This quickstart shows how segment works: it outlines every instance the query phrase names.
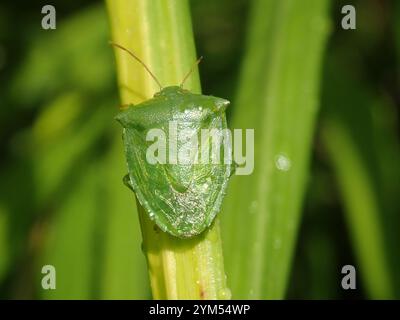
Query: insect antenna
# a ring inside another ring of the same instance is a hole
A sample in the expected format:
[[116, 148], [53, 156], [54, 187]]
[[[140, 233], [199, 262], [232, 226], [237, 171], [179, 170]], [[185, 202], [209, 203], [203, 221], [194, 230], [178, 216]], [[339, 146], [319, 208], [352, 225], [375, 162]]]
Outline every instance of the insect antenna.
[[158, 85], [160, 88], [160, 90], [162, 90], [162, 86], [156, 77], [150, 70], [143, 61], [139, 58], [132, 52], [126, 48], [120, 45], [110, 41], [109, 43], [113, 46], [123, 50], [133, 57], [136, 60], [141, 64], [155, 81]]
[[194, 70], [195, 67], [202, 61], [203, 57], [202, 55], [192, 66], [188, 73], [186, 74], [181, 83], [180, 86], [182, 88], [185, 82]]

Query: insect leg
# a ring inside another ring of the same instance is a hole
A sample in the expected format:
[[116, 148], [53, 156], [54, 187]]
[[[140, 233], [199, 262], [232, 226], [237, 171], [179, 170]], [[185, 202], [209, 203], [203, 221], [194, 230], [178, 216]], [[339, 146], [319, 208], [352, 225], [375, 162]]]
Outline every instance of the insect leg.
[[130, 190], [134, 191], [133, 187], [130, 180], [129, 174], [126, 174], [123, 178], [123, 182]]
[[231, 166], [230, 170], [231, 169], [229, 177], [231, 177], [236, 171], [236, 170], [239, 166], [234, 160], [231, 165]]

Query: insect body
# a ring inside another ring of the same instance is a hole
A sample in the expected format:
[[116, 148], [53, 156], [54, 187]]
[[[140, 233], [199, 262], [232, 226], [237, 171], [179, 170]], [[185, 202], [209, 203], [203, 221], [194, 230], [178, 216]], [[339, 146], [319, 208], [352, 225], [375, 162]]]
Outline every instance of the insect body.
[[[192, 93], [178, 86], [170, 86], [162, 89], [151, 99], [137, 105], [132, 105], [117, 115], [116, 119], [123, 127], [123, 139], [128, 168], [128, 174], [124, 180], [135, 192], [139, 201], [150, 217], [161, 229], [177, 237], [186, 238], [199, 234], [211, 224], [220, 209], [232, 168], [232, 164], [223, 162], [223, 154], [231, 154], [230, 144], [226, 144], [224, 148], [214, 149], [212, 143], [222, 143], [223, 139], [227, 139], [226, 132], [227, 127], [225, 113], [229, 101], [221, 98]], [[202, 147], [208, 146], [212, 156], [214, 150], [221, 150], [220, 159], [218, 163], [211, 161], [202, 161], [201, 148], [191, 150], [188, 146], [188, 141], [197, 141], [193, 138], [201, 136], [203, 130], [222, 133], [221, 139], [215, 139], [210, 135], [200, 143]], [[155, 144], [148, 139], [149, 131], [155, 129], [164, 134], [157, 138], [165, 138], [164, 142], [158, 141], [162, 147], [158, 149], [158, 154], [167, 151], [163, 156], [158, 155], [158, 161], [149, 161], [148, 154], [150, 145]], [[172, 153], [177, 150], [178, 157]], [[171, 127], [176, 129], [171, 132]], [[178, 153], [182, 150], [187, 152]]]

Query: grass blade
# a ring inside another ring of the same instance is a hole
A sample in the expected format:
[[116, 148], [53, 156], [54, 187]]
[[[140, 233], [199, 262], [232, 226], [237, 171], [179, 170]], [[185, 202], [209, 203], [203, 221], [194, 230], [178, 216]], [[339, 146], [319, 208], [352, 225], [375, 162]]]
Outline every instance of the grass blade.
[[318, 96], [321, 60], [328, 33], [328, 0], [311, 0], [307, 1], [284, 0], [280, 1], [254, 1], [250, 19], [247, 47], [231, 128], [255, 128], [255, 169], [252, 175], [234, 177], [229, 188], [223, 214], [223, 237], [225, 246], [227, 270], [234, 298], [271, 299], [283, 299], [289, 274], [292, 255], [307, 177], [309, 157], [315, 117], [318, 107]]
[[389, 211], [383, 213], [379, 187], [379, 157], [374, 140], [374, 129], [372, 116], [374, 100], [368, 89], [364, 88], [337, 63], [330, 63], [327, 69], [326, 89], [324, 95], [327, 106], [323, 119], [322, 138], [334, 171], [345, 210], [345, 216], [351, 239], [357, 260], [356, 270], [360, 270], [365, 288], [368, 296], [374, 299], [389, 299], [394, 297], [394, 277], [390, 262], [392, 258], [398, 257], [397, 245], [391, 245], [389, 240], [390, 230], [385, 228], [385, 217], [389, 219]]

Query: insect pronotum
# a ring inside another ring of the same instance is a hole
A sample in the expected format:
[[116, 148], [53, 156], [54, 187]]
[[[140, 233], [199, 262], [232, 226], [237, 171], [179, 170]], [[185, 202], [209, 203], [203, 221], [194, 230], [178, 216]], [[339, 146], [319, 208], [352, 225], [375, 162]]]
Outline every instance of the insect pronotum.
[[[147, 138], [149, 131], [154, 129], [162, 130], [166, 139], [164, 147], [174, 145], [177, 150], [184, 149], [194, 136], [199, 137], [205, 128], [211, 132], [217, 132], [222, 135], [222, 139], [213, 139], [212, 135], [202, 142], [202, 147], [209, 147], [211, 154], [215, 156], [214, 150], [221, 150], [223, 139], [227, 139], [227, 127], [225, 111], [230, 101], [218, 97], [195, 94], [182, 88], [184, 83], [201, 59], [197, 61], [183, 79], [180, 86], [173, 86], [163, 87], [144, 62], [127, 49], [115, 43], [110, 43], [128, 53], [142, 65], [159, 86], [160, 90], [150, 99], [134, 106], [130, 105], [116, 116], [116, 120], [122, 125], [124, 146], [128, 169], [128, 174], [123, 180], [135, 193], [140, 203], [145, 209], [151, 220], [155, 222], [160, 229], [180, 238], [188, 238], [199, 234], [208, 228], [221, 208], [222, 201], [226, 191], [228, 180], [232, 173], [232, 167], [231, 163], [213, 162], [198, 163], [194, 161], [184, 164], [177, 162], [167, 163], [150, 163], [146, 157], [150, 143]], [[224, 144], [223, 154], [232, 154], [230, 144]], [[200, 153], [198, 148], [191, 154], [198, 158]], [[171, 132], [171, 124], [182, 134]], [[172, 152], [168, 150], [168, 159]], [[219, 144], [216, 149], [213, 143]]]

